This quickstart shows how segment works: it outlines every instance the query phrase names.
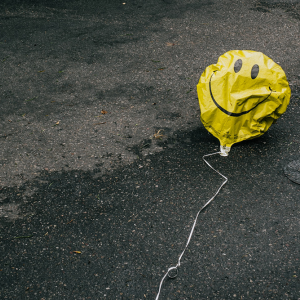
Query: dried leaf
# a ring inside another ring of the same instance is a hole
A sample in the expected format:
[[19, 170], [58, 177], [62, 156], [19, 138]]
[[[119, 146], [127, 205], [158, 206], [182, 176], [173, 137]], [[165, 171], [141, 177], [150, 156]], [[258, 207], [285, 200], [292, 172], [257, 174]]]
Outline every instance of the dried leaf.
[[73, 251], [73, 253], [80, 254], [81, 254], [81, 251]]
[[155, 139], [160, 139], [165, 136], [162, 134], [163, 130], [161, 129], [159, 130], [158, 131], [153, 134], [155, 135], [153, 135]]

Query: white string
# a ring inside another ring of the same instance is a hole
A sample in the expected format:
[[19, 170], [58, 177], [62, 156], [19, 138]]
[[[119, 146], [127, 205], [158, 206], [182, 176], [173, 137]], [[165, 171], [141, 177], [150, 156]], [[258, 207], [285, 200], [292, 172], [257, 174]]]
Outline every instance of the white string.
[[[221, 185], [215, 194], [214, 194], [212, 198], [208, 200], [205, 204], [198, 212], [195, 219], [190, 233], [187, 242], [183, 251], [180, 255], [177, 263], [176, 266], [170, 267], [163, 277], [161, 281], [159, 286], [159, 290], [155, 300], [158, 300], [161, 292], [162, 285], [167, 275], [169, 278], [173, 278], [177, 277], [178, 272], [178, 268], [180, 265], [181, 258], [182, 258], [189, 244], [193, 234], [195, 226], [196, 226], [197, 220], [200, 213], [205, 207], [209, 205], [212, 200], [216, 197], [222, 188], [227, 182], [228, 178], [223, 175], [218, 171], [211, 166], [205, 159], [205, 157], [211, 156], [217, 154], [221, 154], [221, 152], [215, 152], [215, 153], [204, 155], [202, 158], [207, 165], [217, 173], [225, 179], [225, 180]], [[174, 271], [172, 270], [176, 270], [176, 272], [174, 275], [170, 275], [170, 271]]]

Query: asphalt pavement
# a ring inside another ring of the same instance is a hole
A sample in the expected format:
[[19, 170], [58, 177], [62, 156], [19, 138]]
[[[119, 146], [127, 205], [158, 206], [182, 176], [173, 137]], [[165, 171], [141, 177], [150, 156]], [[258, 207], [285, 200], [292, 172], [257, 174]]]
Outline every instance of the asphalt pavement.
[[286, 177], [284, 171], [291, 162], [300, 160], [300, 1], [197, 0], [99, 1], [88, 0], [69, 1], [3, 0], [0, 4], [0, 284], [0, 299], [155, 299], [160, 281], [168, 268], [175, 264], [184, 247], [197, 212], [219, 187], [223, 180], [203, 162], [202, 156], [219, 150], [219, 142], [201, 125], [196, 86], [203, 71], [227, 51], [236, 49], [261, 51], [278, 63], [286, 73], [292, 92], [291, 101], [285, 114], [260, 138], [235, 144], [228, 157], [212, 156], [208, 162], [230, 179], [215, 200], [201, 213], [190, 244], [181, 262], [177, 278], [164, 281], [160, 299], [300, 299], [299, 203], [300, 185]]

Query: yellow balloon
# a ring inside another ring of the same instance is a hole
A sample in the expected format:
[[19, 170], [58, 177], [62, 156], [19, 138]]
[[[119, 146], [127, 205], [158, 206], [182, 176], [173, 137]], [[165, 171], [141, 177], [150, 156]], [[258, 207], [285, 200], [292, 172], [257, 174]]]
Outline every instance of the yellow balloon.
[[258, 137], [265, 133], [275, 120], [276, 120], [285, 112], [290, 100], [291, 92], [286, 76], [282, 68], [271, 59], [262, 53], [248, 50], [233, 50], [226, 53], [219, 57], [217, 64], [208, 66], [201, 76], [197, 88], [198, 95], [201, 114], [201, 121], [207, 130], [220, 140], [221, 150], [226, 156], [233, 144], [244, 140]]

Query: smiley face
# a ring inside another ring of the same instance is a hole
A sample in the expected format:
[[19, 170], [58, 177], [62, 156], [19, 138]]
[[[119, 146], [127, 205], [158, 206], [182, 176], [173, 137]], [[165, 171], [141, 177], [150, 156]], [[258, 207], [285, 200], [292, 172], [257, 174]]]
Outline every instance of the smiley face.
[[247, 139], [257, 137], [266, 132], [273, 122], [285, 111], [290, 99], [290, 89], [284, 72], [281, 67], [268, 57], [259, 52], [234, 50], [226, 53], [220, 57], [217, 64], [207, 67], [201, 77], [197, 87], [199, 102], [201, 113], [201, 120], [205, 127], [215, 136], [219, 139], [222, 145], [230, 146], [234, 143]]
[[[269, 88], [270, 92], [264, 99], [260, 99], [255, 103], [251, 102], [252, 106], [251, 108], [247, 110], [243, 110], [240, 112], [231, 112], [222, 107], [216, 100], [214, 97], [212, 90], [212, 77], [216, 74], [216, 70], [215, 72], [213, 72], [210, 78], [209, 83], [210, 94], [212, 99], [215, 104], [221, 111], [230, 116], [237, 117], [248, 113], [254, 109], [260, 104], [262, 103], [270, 97], [273, 91], [272, 90], [270, 86]], [[256, 79], [259, 73], [259, 66], [258, 64], [254, 64], [251, 69], [251, 72], [249, 72], [249, 78], [250, 80], [250, 76], [252, 80]], [[241, 71], [243, 63], [243, 60], [239, 57], [234, 64], [233, 69], [235, 73], [239, 73]], [[253, 97], [253, 89], [250, 96], [247, 100], [251, 97]]]

